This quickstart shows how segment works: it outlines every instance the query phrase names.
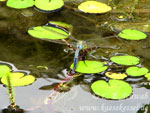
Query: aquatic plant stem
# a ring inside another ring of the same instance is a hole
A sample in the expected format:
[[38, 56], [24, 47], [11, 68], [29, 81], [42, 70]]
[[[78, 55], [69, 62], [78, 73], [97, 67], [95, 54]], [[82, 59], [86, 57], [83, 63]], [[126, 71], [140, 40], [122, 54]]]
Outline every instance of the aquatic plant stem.
[[[132, 13], [150, 13], [150, 9], [134, 9]], [[109, 12], [107, 13], [120, 13], [120, 10], [113, 10]], [[128, 10], [122, 10], [125, 12], [130, 13], [132, 11]]]
[[71, 50], [75, 50], [75, 49], [67, 40], [63, 39], [61, 39]]
[[92, 19], [86, 16], [82, 15], [78, 13], [76, 13], [76, 9], [71, 7], [67, 5], [64, 5], [66, 6], [64, 7], [74, 11], [72, 13], [87, 20], [91, 22], [91, 23], [98, 24], [99, 22], [94, 19]]
[[10, 105], [11, 109], [16, 109], [16, 106], [14, 94], [14, 89], [12, 85], [11, 84], [11, 79], [9, 73], [7, 76], [7, 81], [8, 83], [7, 88], [9, 97]]

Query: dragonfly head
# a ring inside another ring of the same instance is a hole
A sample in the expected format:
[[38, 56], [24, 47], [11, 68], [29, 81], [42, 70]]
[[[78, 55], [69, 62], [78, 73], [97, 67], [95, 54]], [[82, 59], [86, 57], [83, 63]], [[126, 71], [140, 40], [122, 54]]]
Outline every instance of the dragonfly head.
[[78, 48], [81, 50], [87, 48], [87, 45], [85, 41], [79, 41], [77, 45], [77, 49]]

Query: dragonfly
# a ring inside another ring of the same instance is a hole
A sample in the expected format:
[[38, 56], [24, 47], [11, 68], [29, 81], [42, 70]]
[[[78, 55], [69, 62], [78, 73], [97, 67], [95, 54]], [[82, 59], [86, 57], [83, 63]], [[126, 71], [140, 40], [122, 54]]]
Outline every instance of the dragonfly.
[[74, 57], [73, 68], [71, 72], [72, 75], [74, 75], [77, 67], [79, 56], [80, 51], [83, 49], [85, 44], [84, 45], [84, 41], [79, 41], [77, 44], [77, 45]]

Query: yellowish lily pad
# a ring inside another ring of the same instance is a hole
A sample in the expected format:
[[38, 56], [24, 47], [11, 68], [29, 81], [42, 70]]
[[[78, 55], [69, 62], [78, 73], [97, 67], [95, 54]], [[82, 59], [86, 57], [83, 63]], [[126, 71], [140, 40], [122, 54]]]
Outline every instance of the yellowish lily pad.
[[109, 11], [113, 9], [112, 8], [106, 4], [101, 2], [95, 1], [88, 1], [81, 3], [78, 7], [79, 10], [86, 13], [104, 13]]
[[17, 72], [13, 72], [15, 73], [12, 73], [8, 76], [3, 76], [1, 80], [2, 83], [6, 85], [8, 85], [8, 78], [10, 81], [12, 86], [23, 86], [28, 85], [34, 82], [35, 81], [35, 77], [31, 75], [25, 75], [24, 77], [24, 73]]
[[115, 79], [123, 79], [127, 77], [128, 76], [124, 73], [116, 73], [110, 72], [106, 72], [105, 75], [110, 78]]

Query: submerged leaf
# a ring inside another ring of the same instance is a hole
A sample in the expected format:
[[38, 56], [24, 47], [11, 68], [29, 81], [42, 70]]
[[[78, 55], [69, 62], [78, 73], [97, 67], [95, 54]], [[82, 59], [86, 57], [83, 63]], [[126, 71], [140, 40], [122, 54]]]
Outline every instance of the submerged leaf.
[[10, 7], [18, 9], [21, 9], [31, 7], [34, 5], [34, 1], [32, 0], [7, 0], [7, 6]]
[[67, 29], [67, 30], [72, 29], [72, 26], [69, 24], [63, 22], [57, 21], [50, 21], [47, 23], [54, 25]]
[[62, 0], [35, 0], [35, 5], [39, 10], [48, 12], [55, 11], [63, 7], [64, 3], [64, 1]]
[[115, 79], [123, 79], [127, 77], [128, 76], [124, 73], [116, 73], [110, 72], [106, 72], [105, 75], [110, 78]]
[[25, 75], [24, 77], [24, 73], [14, 72], [16, 73], [11, 73], [10, 76], [3, 76], [1, 80], [2, 83], [6, 85], [8, 85], [8, 79], [10, 79], [12, 87], [13, 86], [23, 86], [28, 85], [34, 82], [35, 81], [35, 77], [31, 75]]
[[118, 64], [125, 65], [134, 65], [138, 64], [140, 59], [134, 56], [131, 56], [127, 55], [129, 56], [126, 55], [124, 56], [114, 56], [110, 58], [110, 60]]
[[147, 72], [148, 74], [148, 69], [144, 67], [141, 68], [137, 67], [130, 67], [126, 69], [126, 73], [131, 76], [136, 77], [142, 76], [146, 74]]
[[6, 76], [10, 74], [10, 68], [8, 66], [4, 65], [0, 65], [0, 78], [4, 76]]
[[132, 91], [132, 87], [126, 82], [119, 80], [109, 80], [108, 84], [106, 81], [102, 80], [97, 80], [99, 81], [95, 81], [91, 86], [92, 91], [97, 95], [103, 97], [107, 99], [122, 99], [126, 98], [131, 95]]
[[38, 27], [33, 27], [33, 28], [28, 30], [28, 33], [32, 36], [36, 38], [45, 39], [55, 39], [55, 40], [59, 39], [63, 39], [68, 37], [70, 35], [68, 33], [63, 30], [59, 28], [47, 26], [36, 26]]
[[124, 30], [118, 34], [120, 37], [125, 39], [132, 40], [138, 40], [145, 39], [147, 37], [146, 34], [140, 31], [132, 29], [126, 29]]
[[102, 3], [103, 2], [93, 1], [88, 1], [81, 3], [78, 7], [78, 9], [82, 11], [82, 12], [89, 13], [104, 13], [109, 11], [113, 9], [112, 8], [106, 4]]
[[[77, 66], [76, 71], [82, 73], [98, 73], [104, 71], [109, 67], [105, 66], [104, 66], [102, 62], [94, 61], [90, 61], [87, 60], [83, 61], [78, 61], [78, 62]], [[73, 69], [73, 63], [70, 68]]]

